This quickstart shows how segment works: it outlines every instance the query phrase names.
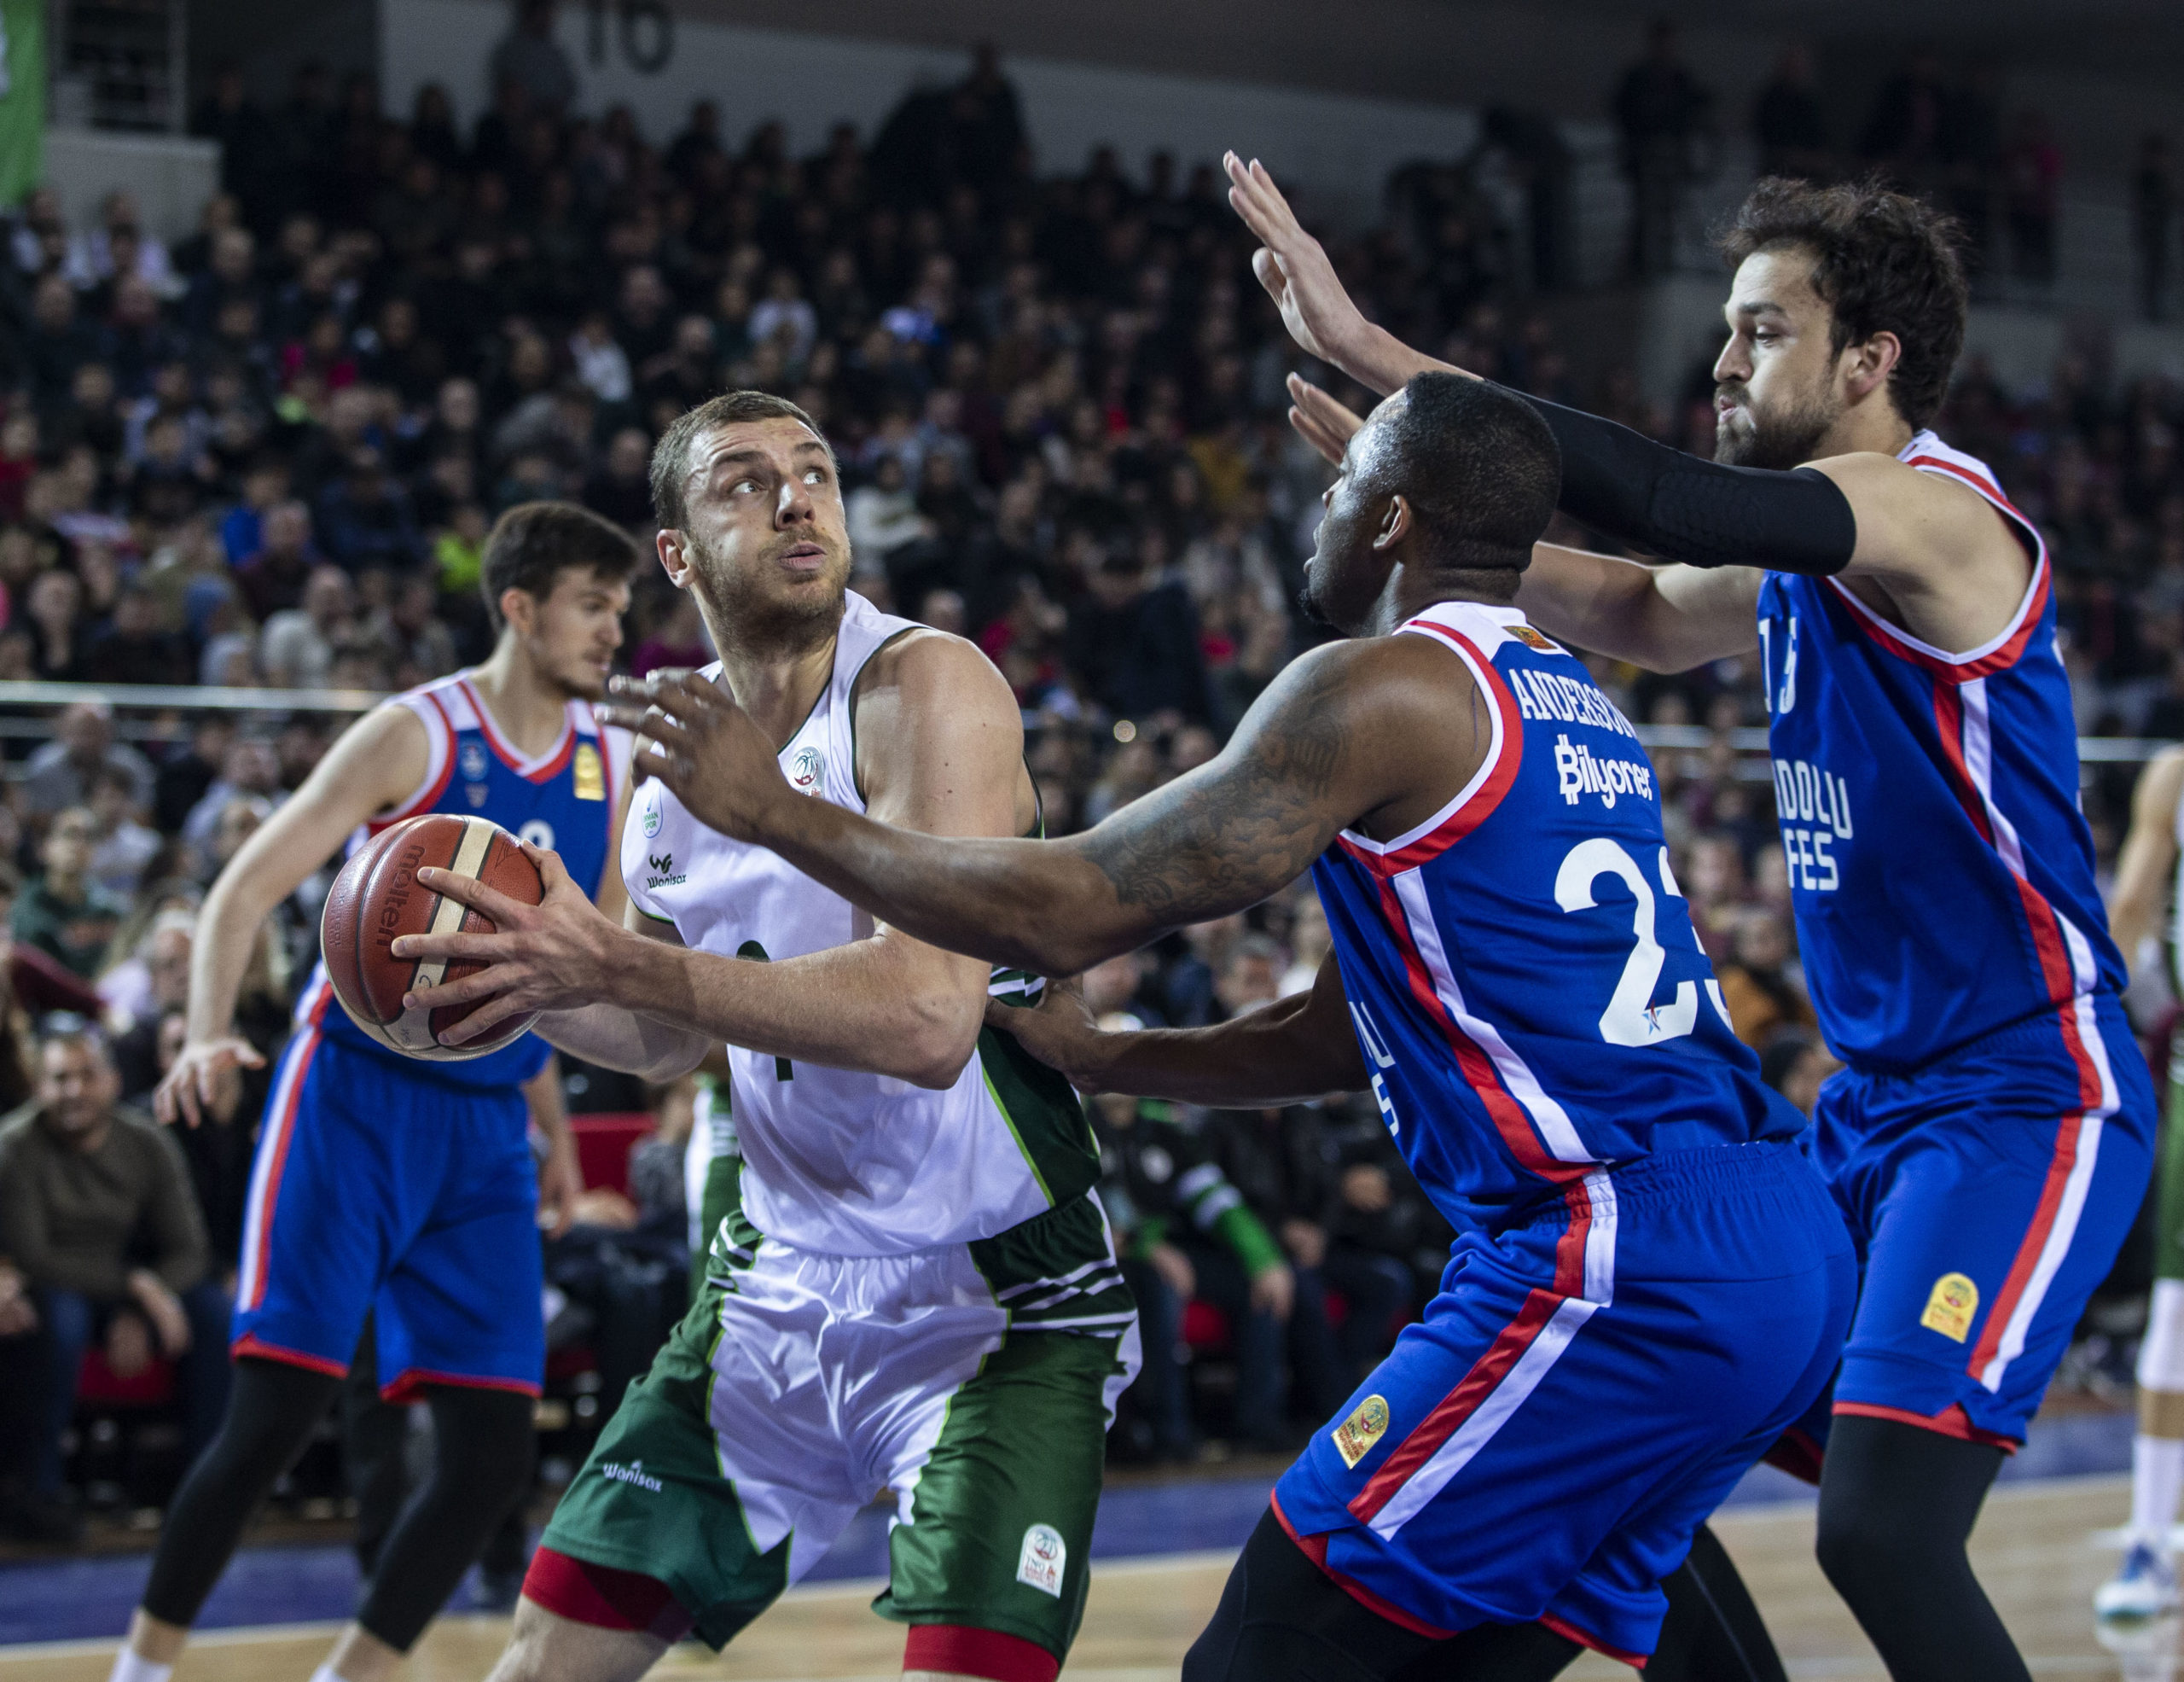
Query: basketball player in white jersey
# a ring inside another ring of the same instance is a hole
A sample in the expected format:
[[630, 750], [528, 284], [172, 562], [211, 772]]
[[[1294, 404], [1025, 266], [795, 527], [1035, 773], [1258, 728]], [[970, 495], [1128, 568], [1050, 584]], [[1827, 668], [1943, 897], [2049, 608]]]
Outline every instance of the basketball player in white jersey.
[[[2173, 1040], [2169, 1065], [2165, 1128], [2160, 1153], [2155, 1237], [2155, 1283], [2138, 1365], [2138, 1432], [2135, 1441], [2133, 1501], [2124, 1554], [2117, 1576], [2098, 1591], [2094, 1606], [2101, 1619], [2121, 1622], [2167, 1616], [2180, 1608], [2169, 1539], [2184, 1491], [2184, 1057]], [[2172, 988], [2184, 998], [2184, 944], [2178, 919], [2184, 917], [2184, 748], [2170, 748], [2158, 755], [2142, 773], [2134, 794], [2132, 821], [2119, 861], [2110, 917], [2111, 935], [2126, 962], [2137, 968], [2142, 949], [2167, 906], [2170, 917], [2163, 944]]]
[[[877, 1609], [908, 1625], [905, 1673], [1051, 1682], [1078, 1625], [1111, 1406], [1136, 1366], [1136, 1318], [1094, 1196], [1097, 1151], [1073, 1089], [983, 1020], [990, 994], [1029, 1001], [1037, 987], [887, 928], [771, 854], [707, 829], [656, 779], [635, 794], [621, 856], [632, 912], [619, 928], [575, 891], [552, 854], [537, 854], [549, 890], [537, 909], [438, 874], [420, 879], [485, 911], [497, 933], [397, 942], [398, 957], [467, 956], [490, 967], [433, 997], [485, 1003], [450, 1040], [533, 1009], [547, 1039], [588, 1059], [663, 1080], [680, 1077], [725, 1040], [740, 1173], [730, 1177], [699, 1301], [645, 1378], [634, 1384], [557, 1511], [532, 1564], [496, 1682], [613, 1682], [642, 1675], [673, 1641], [691, 1632], [719, 1648], [797, 1580], [880, 1491], [892, 1493], [891, 1583]], [[783, 773], [806, 794], [932, 834], [1008, 837], [1037, 829], [1016, 702], [994, 666], [967, 642], [885, 614], [845, 588], [851, 562], [834, 454], [809, 418], [785, 400], [746, 391], [715, 399], [677, 420], [658, 445], [652, 473], [663, 567], [698, 602], [723, 660], [707, 672], [773, 735]]]

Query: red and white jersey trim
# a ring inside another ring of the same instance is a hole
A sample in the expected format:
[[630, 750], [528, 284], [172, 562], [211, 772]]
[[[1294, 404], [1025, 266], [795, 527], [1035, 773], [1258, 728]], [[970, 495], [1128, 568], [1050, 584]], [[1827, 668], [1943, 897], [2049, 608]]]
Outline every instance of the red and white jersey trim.
[[504, 736], [487, 705], [471, 683], [468, 672], [459, 672], [443, 682], [450, 702], [458, 702], [468, 718], [458, 715], [453, 704], [449, 710], [457, 729], [475, 728], [481, 732], [497, 757], [519, 775], [533, 782], [542, 781], [559, 770], [572, 753], [578, 730], [580, 707], [584, 723], [590, 723], [590, 705], [572, 699], [565, 707], [562, 729], [553, 744], [543, 754], [525, 756]]
[[[1461, 1382], [1395, 1449], [1350, 1504], [1350, 1513], [1384, 1539], [1389, 1539], [1444, 1489], [1491, 1440], [1541, 1383], [1592, 1315], [1612, 1302], [1618, 1213], [1612, 1179], [1603, 1167], [1571, 1187], [1568, 1197], [1572, 1219], [1553, 1291], [1534, 1289], [1517, 1316], [1484, 1351]], [[1577, 1268], [1569, 1266], [1571, 1238], [1582, 1254]]]
[[1827, 581], [1871, 637], [1896, 655], [1943, 675], [1963, 680], [1990, 675], [2016, 663], [2039, 620], [2052, 584], [2044, 539], [2037, 527], [2009, 502], [1983, 462], [1943, 443], [1929, 430], [1916, 434], [1897, 457], [1913, 469], [1960, 481], [1990, 503], [2023, 533], [2034, 559], [2033, 571], [2013, 615], [2003, 629], [1984, 644], [1966, 652], [1952, 653], [1921, 641], [1877, 613], [1836, 576]]
[[1454, 974], [1422, 880], [1413, 868], [1394, 876], [1391, 887], [1403, 913], [1410, 943], [1455, 1030], [1484, 1052], [1502, 1085], [1525, 1113], [1554, 1161], [1569, 1164], [1589, 1164], [1597, 1160], [1581, 1139], [1566, 1109], [1544, 1089], [1531, 1069], [1492, 1023], [1472, 1012]]
[[1507, 626], [1524, 625], [1523, 614], [1514, 608], [1498, 609], [1475, 603], [1443, 602], [1429, 608], [1400, 627], [1397, 634], [1426, 635], [1456, 653], [1490, 703], [1490, 738], [1486, 753], [1472, 777], [1448, 804], [1414, 828], [1384, 842], [1350, 830], [1341, 831], [1337, 842], [1369, 869], [1383, 874], [1409, 869], [1432, 859], [1479, 826], [1497, 807], [1518, 775], [1523, 748], [1522, 719], [1507, 684], [1491, 663], [1492, 651], [1511, 637]]
[[2120, 1094], [2093, 1003], [2100, 972], [2086, 934], [2030, 882], [2018, 831], [1994, 794], [1992, 725], [1984, 678], [1950, 686], [1937, 684], [1937, 713], [1945, 749], [1978, 804], [1973, 816], [2015, 882], [2048, 987], [2065, 1001], [2058, 1010], [2062, 1038], [2079, 1072], [2082, 1109], [2062, 1119], [2046, 1186], [2028, 1232], [1970, 1359], [1971, 1373], [1989, 1392], [1998, 1392], [2009, 1365], [2018, 1355], [2055, 1275], [2069, 1254], [2094, 1173], [2105, 1121], [2120, 1108]]
[[248, 1190], [235, 1298], [240, 1308], [250, 1311], [262, 1306], [266, 1284], [274, 1218], [285, 1165], [299, 1112], [301, 1090], [320, 1041], [316, 1016], [326, 1007], [322, 998], [288, 1054], [265, 1114], [271, 1119], [258, 1148]]

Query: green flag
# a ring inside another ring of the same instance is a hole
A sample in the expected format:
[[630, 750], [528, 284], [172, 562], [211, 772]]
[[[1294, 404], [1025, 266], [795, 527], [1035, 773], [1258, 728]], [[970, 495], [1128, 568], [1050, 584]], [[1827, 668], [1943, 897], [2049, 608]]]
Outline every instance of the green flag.
[[14, 207], [43, 179], [46, 97], [44, 20], [45, 0], [0, 0], [0, 206]]

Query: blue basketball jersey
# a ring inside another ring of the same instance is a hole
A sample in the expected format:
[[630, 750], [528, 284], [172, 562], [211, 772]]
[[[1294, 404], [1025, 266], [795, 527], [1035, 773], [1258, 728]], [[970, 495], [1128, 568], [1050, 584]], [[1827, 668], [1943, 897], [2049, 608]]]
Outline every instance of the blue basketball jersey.
[[[595, 895], [614, 853], [612, 824], [628, 766], [627, 734], [601, 726], [588, 701], [572, 698], [558, 742], [537, 758], [526, 758], [505, 739], [467, 674], [456, 673], [396, 698], [425, 725], [429, 747], [427, 776], [404, 804], [361, 829], [349, 844], [351, 852], [392, 824], [431, 812], [484, 816], [535, 846], [558, 853], [572, 878]], [[552, 1048], [530, 1034], [481, 1057], [449, 1063], [402, 1057], [358, 1029], [334, 999], [322, 959], [298, 1002], [297, 1025], [317, 1025], [331, 1039], [392, 1060], [418, 1076], [469, 1087], [496, 1088], [520, 1085], [543, 1068]]]
[[1383, 843], [1345, 831], [1313, 867], [1372, 1087], [1388, 1126], [1422, 1187], [1459, 1229], [1495, 1228], [1546, 1197], [1570, 1203], [1576, 1251], [1592, 1258], [1582, 1226], [1600, 1220], [1606, 1168], [1667, 1150], [1793, 1135], [1803, 1120], [1762, 1084], [1755, 1056], [1738, 1040], [1669, 862], [1653, 772], [1629, 723], [1574, 658], [1530, 626], [1517, 608], [1443, 602], [1410, 620], [1397, 633], [1431, 637], [1472, 673], [1492, 723], [1491, 745], [1476, 774], [1449, 805], [1413, 831]]
[[2010, 522], [2034, 560], [2031, 579], [2011, 622], [1985, 646], [1955, 655], [1923, 643], [1884, 618], [1840, 579], [1770, 573], [1762, 585], [1758, 623], [1779, 816], [1804, 963], [1819, 1022], [1833, 1050], [1855, 1067], [1901, 1072], [2034, 1014], [2060, 1012], [2064, 1034], [2081, 1067], [2093, 1070], [2088, 1029], [2073, 1002], [2123, 986], [2124, 967], [2108, 935], [2089, 832], [2080, 809], [2077, 732], [2068, 678], [2057, 649], [2050, 565], [2038, 529], [2011, 505], [1984, 464], [1921, 431], [1900, 455], [1911, 466], [1969, 486]]

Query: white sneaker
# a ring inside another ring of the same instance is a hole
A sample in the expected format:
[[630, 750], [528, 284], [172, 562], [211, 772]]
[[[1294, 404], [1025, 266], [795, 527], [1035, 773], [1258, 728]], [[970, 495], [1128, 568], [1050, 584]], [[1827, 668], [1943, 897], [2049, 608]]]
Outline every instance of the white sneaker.
[[2095, 1614], [2100, 1620], [2132, 1622], [2147, 1621], [2175, 1615], [2180, 1605], [2175, 1571], [2166, 1555], [2152, 1542], [2139, 1539], [2128, 1545], [2116, 1576], [2097, 1591], [2094, 1599]]

